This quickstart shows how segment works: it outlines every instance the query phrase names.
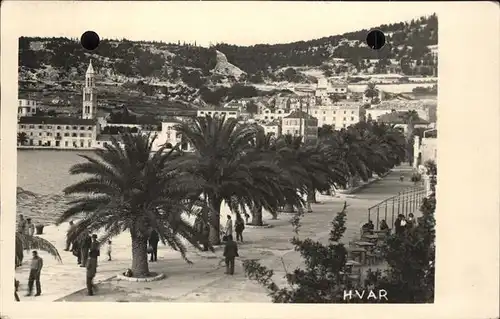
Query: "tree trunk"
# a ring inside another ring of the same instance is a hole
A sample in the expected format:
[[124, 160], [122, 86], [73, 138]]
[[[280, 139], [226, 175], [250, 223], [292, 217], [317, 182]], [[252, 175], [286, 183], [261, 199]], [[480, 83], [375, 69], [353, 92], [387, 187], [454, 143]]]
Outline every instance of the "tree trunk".
[[262, 206], [260, 205], [255, 205], [253, 210], [252, 211], [252, 219], [251, 224], [254, 225], [259, 226], [263, 226]]
[[211, 245], [218, 245], [221, 243], [220, 232], [220, 211], [222, 200], [218, 198], [209, 198], [209, 203], [211, 210], [209, 213], [209, 222], [210, 226], [209, 239]]
[[289, 204], [285, 204], [284, 212], [287, 213], [293, 213], [294, 211], [294, 209], [293, 205]]
[[132, 245], [132, 264], [131, 268], [133, 277], [141, 278], [149, 276], [148, 258], [147, 249], [147, 237], [135, 234], [131, 229]]
[[317, 203], [316, 194], [316, 189], [315, 189], [308, 191], [307, 196], [307, 202], [310, 203]]

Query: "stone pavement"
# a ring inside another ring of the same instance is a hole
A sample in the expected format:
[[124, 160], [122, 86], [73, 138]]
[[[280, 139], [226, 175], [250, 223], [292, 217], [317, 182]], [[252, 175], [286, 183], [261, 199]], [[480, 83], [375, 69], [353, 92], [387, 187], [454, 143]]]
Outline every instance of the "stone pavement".
[[[291, 215], [281, 214], [278, 220], [265, 220], [274, 228], [247, 228], [244, 233], [245, 242], [239, 245], [240, 255], [236, 263], [234, 276], [224, 275], [221, 247], [216, 251], [215, 255], [197, 252], [190, 253], [194, 265], [187, 265], [178, 255], [165, 247], [160, 247], [158, 263], [151, 263], [151, 270], [165, 273], [167, 277], [161, 281], [141, 283], [110, 279], [98, 285], [99, 290], [95, 296], [87, 296], [85, 290], [78, 291], [59, 299], [59, 301], [92, 301], [137, 302], [141, 301], [200, 302], [271, 302], [265, 290], [257, 284], [245, 278], [241, 261], [245, 259], [259, 259], [262, 265], [269, 267], [275, 271], [275, 282], [279, 285], [283, 285], [285, 272], [283, 265], [284, 261], [288, 272], [299, 266], [302, 260], [289, 241], [294, 235], [290, 221]], [[331, 222], [346, 200], [348, 205], [346, 232], [343, 240], [345, 243], [359, 236], [360, 225], [367, 220], [367, 208], [413, 185], [409, 180], [411, 168], [407, 166], [395, 170], [383, 179], [375, 182], [361, 189], [354, 195], [341, 195], [337, 198], [318, 196], [320, 203], [313, 206], [313, 213], [305, 214], [301, 221], [302, 226], [298, 235], [302, 238], [310, 238], [326, 243], [331, 229]], [[124, 259], [117, 262], [102, 262], [97, 273], [103, 278], [126, 268], [130, 261], [130, 253], [128, 248], [124, 253]], [[80, 284], [80, 288], [84, 287], [84, 273], [82, 268], [82, 275], [76, 279]], [[402, 171], [407, 175], [405, 182], [400, 182], [399, 177]], [[61, 272], [60, 277], [66, 276]], [[47, 287], [52, 284], [46, 282]]]

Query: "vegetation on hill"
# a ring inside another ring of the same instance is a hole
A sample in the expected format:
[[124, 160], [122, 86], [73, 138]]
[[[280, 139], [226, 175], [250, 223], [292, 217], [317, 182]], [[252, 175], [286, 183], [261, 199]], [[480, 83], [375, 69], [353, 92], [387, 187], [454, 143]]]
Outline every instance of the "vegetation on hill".
[[[205, 93], [242, 82], [256, 84], [267, 82], [314, 83], [316, 79], [305, 74], [308, 68], [320, 68], [326, 76], [346, 73], [376, 73], [397, 72], [409, 75], [432, 75], [437, 69], [431, 46], [437, 46], [437, 17], [436, 14], [406, 22], [395, 23], [376, 27], [386, 33], [386, 45], [379, 51], [372, 50], [364, 43], [368, 29], [311, 40], [283, 44], [243, 46], [220, 43], [208, 48], [194, 44], [103, 39], [97, 49], [91, 52], [84, 50], [77, 39], [63, 38], [20, 37], [19, 42], [19, 64], [20, 96], [31, 92], [37, 98], [46, 99], [46, 95], [59, 93], [69, 95], [67, 104], [75, 103], [90, 58], [98, 74], [98, 81], [112, 87], [100, 95], [100, 100], [115, 101], [120, 94], [125, 99], [139, 97], [147, 104], [159, 105], [161, 101], [183, 101], [200, 105], [214, 99]], [[217, 50], [227, 57], [228, 62], [245, 72], [244, 76], [234, 76], [230, 74], [216, 74], [211, 72], [217, 64]], [[201, 94], [209, 100], [199, 100]]]

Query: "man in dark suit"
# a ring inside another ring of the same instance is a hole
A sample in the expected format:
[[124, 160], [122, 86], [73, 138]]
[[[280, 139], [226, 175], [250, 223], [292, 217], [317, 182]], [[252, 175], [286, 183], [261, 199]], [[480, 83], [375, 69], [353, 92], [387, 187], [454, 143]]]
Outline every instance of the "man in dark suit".
[[152, 230], [149, 237], [148, 242], [149, 240], [149, 246], [152, 248], [150, 261], [151, 262], [157, 261], [157, 250], [159, 239], [159, 235], [156, 230]]
[[80, 267], [86, 267], [89, 252], [92, 242], [92, 240], [90, 234], [86, 233], [83, 237], [82, 242], [80, 247], [81, 251], [81, 263]]
[[225, 257], [226, 270], [225, 274], [229, 274], [233, 276], [234, 272], [235, 257], [239, 257], [237, 243], [231, 238], [233, 237], [228, 237], [226, 244], [225, 244], [223, 256]]

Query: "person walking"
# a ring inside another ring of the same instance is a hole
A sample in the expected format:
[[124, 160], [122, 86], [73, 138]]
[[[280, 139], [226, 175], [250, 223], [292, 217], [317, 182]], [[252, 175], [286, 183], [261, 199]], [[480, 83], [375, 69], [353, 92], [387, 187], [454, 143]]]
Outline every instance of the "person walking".
[[23, 215], [21, 214], [20, 213], [19, 218], [17, 225], [17, 232], [23, 234], [25, 234], [26, 224], [26, 222]]
[[229, 237], [224, 248], [224, 251], [223, 255], [225, 258], [226, 271], [225, 274], [228, 274], [233, 275], [234, 273], [235, 257], [239, 257], [237, 242], [233, 241], [232, 237]]
[[26, 226], [25, 224], [27, 235], [32, 236], [33, 236], [35, 232], [35, 228], [33, 223], [31, 222], [31, 218], [27, 218], [26, 221]]
[[149, 245], [151, 248], [151, 253], [150, 262], [156, 262], [157, 260], [157, 251], [159, 239], [159, 235], [157, 231], [153, 229], [150, 234], [148, 241], [149, 241]]
[[95, 255], [96, 254], [92, 254], [92, 256], [89, 256], [86, 266], [86, 280], [87, 292], [89, 296], [95, 295], [94, 294], [94, 290], [96, 290], [96, 286], [94, 285], [93, 280], [96, 274], [97, 270], [97, 257], [91, 257]]
[[92, 242], [91, 236], [87, 233], [83, 237], [80, 248], [81, 252], [81, 263], [80, 267], [86, 267], [87, 263], [88, 256], [89, 252]]
[[41, 271], [43, 267], [43, 260], [42, 258], [38, 256], [38, 252], [33, 250], [32, 255], [33, 257], [31, 262], [28, 283], [28, 292], [26, 296], [31, 296], [32, 294], [33, 288], [33, 284], [35, 281], [36, 288], [36, 292], [35, 296], [40, 296], [41, 294], [41, 286], [40, 279]]
[[232, 240], [233, 238], [232, 233], [233, 235], [233, 223], [230, 215], [227, 215], [227, 220], [225, 228], [225, 236], [227, 241]]
[[111, 261], [112, 259], [111, 255], [112, 253], [112, 241], [110, 240], [108, 240], [107, 246], [107, 250], [106, 250], [108, 258], [108, 261]]
[[[67, 236], [66, 241], [66, 248], [63, 250], [68, 251], [70, 251], [70, 247], [72, 243], [68, 238]], [[70, 221], [69, 224], [68, 233], [67, 231], [68, 235], [74, 228], [75, 227], [73, 221]]]
[[236, 241], [238, 241], [243, 242], [243, 238], [242, 234], [245, 228], [245, 224], [243, 220], [240, 215], [238, 215], [235, 223]]

